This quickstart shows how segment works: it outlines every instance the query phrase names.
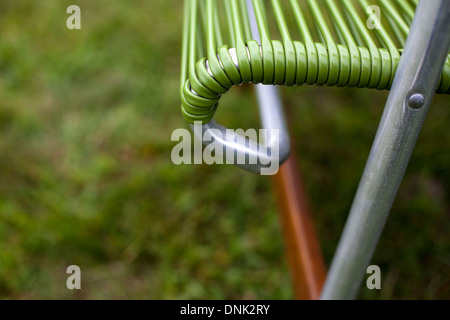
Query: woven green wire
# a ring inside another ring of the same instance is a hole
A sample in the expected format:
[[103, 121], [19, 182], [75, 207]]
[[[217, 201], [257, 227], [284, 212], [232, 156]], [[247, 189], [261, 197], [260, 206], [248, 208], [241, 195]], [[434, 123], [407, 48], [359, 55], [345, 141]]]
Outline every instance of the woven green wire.
[[[206, 123], [211, 120], [217, 108], [220, 97], [233, 86], [248, 83], [290, 86], [308, 84], [383, 89], [390, 89], [417, 4], [417, 0], [299, 0], [252, 0], [260, 36], [260, 44], [252, 38], [249, 19], [245, 0], [185, 0], [182, 56], [181, 87], [180, 91], [183, 116], [190, 123], [197, 121]], [[450, 94], [450, 56], [449, 55], [436, 92]], [[381, 28], [369, 29], [367, 25], [370, 14], [367, 9], [372, 5], [377, 5], [381, 10]], [[235, 50], [237, 61], [233, 60], [230, 49]]]

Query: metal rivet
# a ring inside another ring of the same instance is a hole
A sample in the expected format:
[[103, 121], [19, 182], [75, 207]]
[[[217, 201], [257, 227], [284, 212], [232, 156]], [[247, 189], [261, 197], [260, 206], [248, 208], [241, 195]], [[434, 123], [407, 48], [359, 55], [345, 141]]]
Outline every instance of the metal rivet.
[[410, 107], [415, 109], [419, 109], [424, 106], [425, 103], [425, 99], [423, 95], [421, 94], [414, 94], [412, 95], [411, 95], [408, 102]]

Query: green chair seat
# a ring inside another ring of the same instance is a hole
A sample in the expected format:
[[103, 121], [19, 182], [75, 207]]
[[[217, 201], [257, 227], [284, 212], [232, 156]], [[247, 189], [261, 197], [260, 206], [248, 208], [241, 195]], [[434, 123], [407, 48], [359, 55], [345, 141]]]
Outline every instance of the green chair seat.
[[[221, 95], [227, 92], [232, 86], [244, 83], [291, 86], [307, 84], [382, 89], [389, 89], [394, 78], [406, 38], [414, 16], [417, 0], [380, 0], [376, 1], [358, 0], [270, 0], [252, 0], [260, 39], [253, 39], [245, 0], [186, 0], [184, 18], [181, 88], [182, 111], [185, 119], [191, 123], [198, 121], [206, 123], [211, 120], [217, 108]], [[450, 57], [448, 57], [436, 92], [450, 94]], [[377, 16], [374, 10], [380, 7], [380, 21], [374, 20]]]

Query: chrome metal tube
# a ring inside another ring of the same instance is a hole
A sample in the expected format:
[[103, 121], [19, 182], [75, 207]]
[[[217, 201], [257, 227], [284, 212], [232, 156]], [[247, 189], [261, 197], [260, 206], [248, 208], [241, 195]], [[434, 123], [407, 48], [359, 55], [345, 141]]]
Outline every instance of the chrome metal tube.
[[[195, 135], [207, 146], [212, 140], [218, 147], [215, 149], [223, 152], [222, 156], [227, 158], [227, 160], [248, 171], [263, 174], [274, 174], [278, 171], [278, 167], [288, 158], [290, 151], [290, 141], [283, 110], [282, 104], [277, 87], [259, 84], [255, 86], [257, 97], [260, 116], [263, 129], [267, 130], [267, 138], [264, 143], [251, 140], [237, 134], [219, 124], [213, 120], [208, 123], [203, 125], [201, 130], [193, 130]], [[253, 7], [251, 0], [247, 0], [247, 9], [251, 26], [252, 37], [260, 44], [260, 39], [259, 32]], [[209, 137], [208, 141], [202, 141], [205, 134]], [[231, 57], [235, 56], [235, 51], [230, 49]], [[275, 129], [278, 134], [273, 134]], [[234, 62], [237, 64], [237, 57]], [[276, 166], [273, 162], [277, 162]]]
[[356, 297], [371, 259], [407, 166], [432, 100], [449, 50], [450, 40], [450, 0], [422, 0], [419, 4], [381, 121], [372, 149], [334, 258], [320, 299], [352, 299]]

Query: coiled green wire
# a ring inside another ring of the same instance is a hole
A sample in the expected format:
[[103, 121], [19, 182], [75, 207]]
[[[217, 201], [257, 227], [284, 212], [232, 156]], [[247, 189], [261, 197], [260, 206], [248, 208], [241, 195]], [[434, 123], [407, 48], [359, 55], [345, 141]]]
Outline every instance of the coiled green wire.
[[[392, 84], [402, 51], [417, 4], [417, 0], [379, 0], [375, 2], [381, 10], [382, 28], [370, 30], [366, 23], [370, 17], [366, 10], [375, 1], [359, 0], [269, 0], [252, 0], [260, 37], [260, 44], [251, 37], [250, 25], [245, 0], [185, 0], [182, 55], [181, 86], [180, 91], [183, 116], [190, 123], [200, 121], [207, 124], [212, 118], [217, 108], [221, 95], [227, 92], [232, 86], [244, 83], [258, 83], [289, 86], [307, 84], [384, 89], [389, 89]], [[447, 60], [436, 92], [450, 94], [450, 55]], [[270, 32], [275, 30], [280, 35], [281, 39], [273, 39]], [[270, 6], [274, 18], [270, 20], [266, 13]], [[299, 32], [301, 39], [293, 40], [294, 30]], [[293, 22], [289, 26], [287, 16], [288, 14]]]

